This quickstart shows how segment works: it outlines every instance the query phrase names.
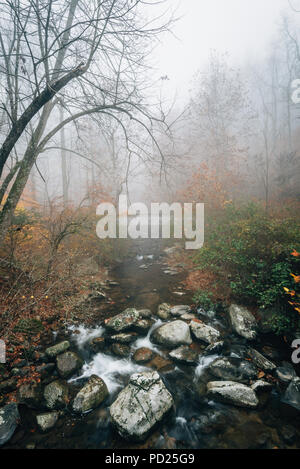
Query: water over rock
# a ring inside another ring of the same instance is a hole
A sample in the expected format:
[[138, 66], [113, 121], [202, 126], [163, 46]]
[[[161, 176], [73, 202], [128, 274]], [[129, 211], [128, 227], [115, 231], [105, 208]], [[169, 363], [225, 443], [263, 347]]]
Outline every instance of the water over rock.
[[0, 409], [0, 446], [4, 445], [12, 436], [18, 424], [20, 418], [17, 405], [14, 403], [10, 403], [1, 408]]
[[99, 377], [95, 375], [92, 375], [85, 386], [78, 392], [74, 400], [73, 405], [73, 410], [76, 412], [83, 413], [88, 411], [97, 407], [105, 400], [108, 395], [108, 390], [106, 385], [104, 381]]
[[57, 368], [59, 375], [63, 378], [68, 378], [70, 377], [78, 370], [83, 366], [83, 360], [74, 352], [69, 351], [57, 356], [56, 360]]
[[207, 343], [209, 344], [213, 344], [219, 341], [220, 337], [220, 332], [216, 329], [212, 327], [205, 324], [199, 320], [192, 320], [190, 324], [190, 327], [192, 332], [197, 339]]
[[249, 387], [243, 384], [231, 381], [217, 381], [215, 382], [209, 382], [207, 385], [208, 396], [213, 399], [221, 402], [234, 405], [240, 407], [246, 407], [253, 408], [257, 407], [259, 402], [257, 397], [254, 391]]
[[116, 332], [120, 332], [128, 329], [132, 327], [140, 318], [139, 314], [137, 310], [133, 308], [127, 308], [126, 310], [110, 319], [105, 322], [105, 326], [109, 329]]
[[173, 405], [173, 399], [157, 372], [144, 372], [138, 373], [131, 376], [129, 383], [119, 394], [110, 408], [110, 412], [112, 421], [120, 435], [126, 438], [139, 441], [144, 440], [156, 424], [161, 421]]
[[257, 322], [255, 318], [250, 311], [246, 308], [239, 305], [233, 304], [230, 306], [229, 313], [232, 327], [237, 334], [249, 340], [254, 340], [257, 335]]
[[184, 322], [180, 320], [178, 320], [171, 322], [167, 323], [160, 326], [152, 332], [150, 337], [152, 342], [167, 347], [174, 347], [182, 345], [190, 345], [192, 342], [189, 326]]

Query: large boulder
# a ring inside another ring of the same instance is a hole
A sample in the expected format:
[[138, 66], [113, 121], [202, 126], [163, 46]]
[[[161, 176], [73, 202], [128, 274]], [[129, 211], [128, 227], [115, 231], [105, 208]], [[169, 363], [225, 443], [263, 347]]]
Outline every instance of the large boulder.
[[18, 424], [20, 418], [17, 405], [14, 403], [10, 403], [1, 408], [0, 409], [0, 446], [4, 445], [12, 436]]
[[207, 387], [208, 395], [211, 399], [219, 401], [223, 403], [234, 405], [240, 407], [245, 407], [254, 408], [258, 406], [259, 401], [254, 390], [249, 387], [242, 384], [230, 381], [217, 381], [215, 382], [208, 382]]
[[207, 368], [207, 372], [211, 375], [223, 381], [236, 381], [246, 383], [257, 378], [258, 371], [254, 364], [248, 361], [239, 359], [239, 358], [220, 357], [214, 360]]
[[190, 327], [192, 332], [197, 339], [202, 341], [210, 345], [220, 341], [220, 332], [216, 329], [198, 320], [192, 320], [190, 324]]
[[17, 393], [17, 397], [19, 402], [25, 405], [30, 408], [38, 408], [40, 405], [42, 397], [42, 394], [41, 383], [32, 382], [30, 383], [25, 383], [20, 386]]
[[59, 417], [59, 412], [55, 411], [51, 412], [37, 415], [36, 418], [37, 424], [39, 428], [42, 432], [46, 432], [52, 429], [55, 425]]
[[237, 334], [249, 340], [254, 340], [257, 335], [257, 328], [258, 328], [256, 319], [248, 309], [239, 305], [233, 304], [230, 306], [229, 313], [232, 327]]
[[64, 341], [54, 345], [55, 346], [48, 347], [45, 351], [46, 355], [50, 358], [53, 358], [62, 353], [66, 351], [70, 348], [70, 342], [66, 340], [67, 341]]
[[157, 423], [161, 421], [173, 405], [173, 398], [165, 386], [158, 373], [154, 372], [147, 372], [137, 373], [131, 376], [129, 383], [120, 393], [110, 408], [110, 412], [113, 423], [122, 437], [139, 441], [145, 439], [149, 433]]
[[83, 366], [83, 360], [74, 352], [68, 351], [58, 356], [57, 355], [56, 362], [57, 368], [59, 375], [63, 378], [69, 378], [78, 370]]
[[293, 378], [285, 392], [285, 393], [281, 400], [284, 403], [300, 411], [300, 377], [295, 377], [297, 378]]
[[182, 345], [190, 345], [192, 342], [189, 326], [184, 322], [180, 320], [175, 321], [164, 324], [153, 331], [151, 335], [151, 341], [159, 345], [173, 348]]
[[47, 385], [44, 390], [44, 398], [46, 403], [46, 407], [50, 409], [57, 409], [64, 408], [69, 402], [69, 391], [67, 386], [65, 383], [58, 381], [54, 381]]
[[136, 309], [132, 308], [127, 308], [126, 310], [110, 319], [105, 322], [106, 327], [111, 330], [115, 332], [120, 332], [126, 330], [130, 328], [138, 321], [140, 317], [138, 312]]
[[199, 354], [194, 350], [187, 346], [182, 346], [170, 352], [169, 355], [174, 361], [182, 364], [191, 365], [197, 365], [199, 361]]
[[99, 377], [95, 375], [92, 375], [85, 386], [78, 392], [74, 400], [73, 405], [73, 410], [76, 412], [83, 413], [88, 411], [97, 407], [105, 400], [108, 395], [108, 390], [106, 385], [104, 381]]

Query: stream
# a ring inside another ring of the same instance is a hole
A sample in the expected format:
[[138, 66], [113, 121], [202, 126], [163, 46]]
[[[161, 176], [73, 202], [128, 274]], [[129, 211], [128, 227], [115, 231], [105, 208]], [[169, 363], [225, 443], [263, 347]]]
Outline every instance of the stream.
[[[146, 347], [157, 353], [161, 358], [156, 367], [165, 385], [173, 396], [175, 407], [171, 414], [155, 428], [147, 439], [141, 443], [133, 443], [120, 437], [111, 424], [109, 407], [119, 393], [127, 384], [131, 375], [136, 372], [150, 369], [144, 365], [139, 365], [130, 358], [121, 358], [105, 352], [93, 353], [88, 345], [91, 339], [105, 335], [103, 324], [91, 327], [73, 325], [53, 337], [53, 344], [67, 338], [71, 343], [71, 348], [84, 359], [84, 364], [78, 375], [71, 377], [69, 383], [74, 395], [90, 375], [96, 374], [104, 380], [109, 390], [109, 396], [100, 407], [81, 416], [75, 415], [69, 410], [65, 411], [53, 429], [45, 435], [36, 430], [35, 417], [39, 412], [20, 406], [22, 424], [13, 437], [5, 446], [9, 448], [117, 448], [189, 449], [202, 448], [300, 448], [299, 415], [296, 410], [282, 406], [279, 390], [276, 385], [267, 395], [263, 395], [259, 407], [253, 410], [221, 404], [207, 398], [202, 391], [207, 382], [206, 369], [210, 363], [224, 352], [201, 356], [202, 346], [198, 345], [199, 359], [195, 366], [173, 363], [168, 356], [169, 350], [150, 342], [150, 333], [164, 322], [153, 315], [154, 323], [146, 335], [138, 337], [131, 345], [131, 356], [139, 347]], [[180, 282], [187, 276], [184, 270], [176, 271], [169, 268], [166, 263], [166, 256], [160, 241], [136, 242], [129, 257], [116, 265], [110, 273], [110, 278], [116, 283], [109, 290], [109, 295], [114, 301], [115, 314], [129, 307], [150, 309], [154, 313], [157, 309], [158, 305], [165, 302], [174, 305], [192, 305], [192, 292], [184, 291]], [[231, 344], [242, 345], [246, 342], [229, 331], [226, 313], [197, 310], [194, 315], [205, 323], [218, 329]], [[275, 364], [279, 364], [283, 361], [290, 361], [287, 349], [273, 337], [263, 336], [263, 340], [259, 337], [253, 346], [262, 353], [267, 350]]]

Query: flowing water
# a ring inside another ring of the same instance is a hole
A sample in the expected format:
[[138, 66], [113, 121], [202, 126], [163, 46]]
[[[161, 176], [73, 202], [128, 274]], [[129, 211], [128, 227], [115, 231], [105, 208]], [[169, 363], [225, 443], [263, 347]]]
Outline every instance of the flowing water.
[[[123, 440], [113, 429], [110, 421], [109, 407], [120, 390], [126, 386], [130, 376], [135, 372], [150, 369], [136, 364], [129, 358], [118, 358], [107, 353], [92, 354], [87, 345], [92, 338], [102, 336], [106, 329], [100, 325], [89, 328], [81, 325], [70, 327], [65, 334], [72, 343], [72, 348], [80, 353], [85, 362], [79, 376], [74, 376], [69, 381], [74, 394], [92, 373], [100, 376], [105, 382], [109, 390], [109, 398], [97, 409], [82, 416], [76, 416], [69, 411], [60, 418], [55, 428], [45, 435], [38, 433], [35, 426], [35, 415], [39, 412], [21, 408], [22, 426], [7, 446], [23, 448], [33, 443], [36, 448], [235, 448], [247, 448], [300, 447], [299, 416], [295, 411], [288, 412], [280, 403], [280, 396], [275, 386], [257, 410], [247, 410], [219, 404], [206, 398], [202, 392], [207, 381], [206, 368], [218, 355], [200, 356], [197, 366], [176, 365], [159, 370], [161, 377], [173, 396], [176, 410], [156, 428], [144, 443], [136, 444]], [[118, 283], [109, 292], [115, 303], [115, 313], [120, 312], [127, 307], [148, 308], [155, 311], [160, 303], [167, 302], [174, 305], [183, 304], [192, 304], [192, 292], [183, 291], [180, 281], [187, 275], [185, 271], [175, 272], [167, 267], [160, 242], [136, 243], [131, 256], [121, 263], [111, 272], [111, 278]], [[212, 311], [197, 310], [196, 315], [205, 322], [217, 328], [224, 334], [229, 334], [225, 314], [217, 314]], [[167, 360], [169, 352], [151, 343], [149, 334], [163, 322], [156, 319], [147, 336], [138, 338], [131, 346], [133, 351], [141, 347], [150, 348]], [[273, 339], [265, 338], [263, 342], [255, 344], [258, 349], [267, 346], [276, 351], [279, 360], [288, 359], [282, 344], [274, 344]], [[237, 337], [229, 336], [233, 343], [242, 343]], [[55, 341], [61, 340], [63, 335], [59, 334]]]

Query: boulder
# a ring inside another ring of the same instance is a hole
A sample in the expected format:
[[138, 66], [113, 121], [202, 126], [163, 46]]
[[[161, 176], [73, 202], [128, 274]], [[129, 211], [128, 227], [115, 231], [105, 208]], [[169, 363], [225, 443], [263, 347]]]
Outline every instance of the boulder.
[[39, 428], [42, 432], [46, 432], [52, 429], [55, 425], [59, 417], [59, 413], [55, 411], [38, 415], [36, 417], [37, 424]]
[[147, 335], [148, 332], [154, 323], [155, 322], [151, 319], [141, 319], [137, 321], [134, 326], [134, 330], [138, 333], [142, 335]]
[[59, 375], [63, 378], [69, 378], [78, 370], [83, 366], [83, 360], [74, 352], [68, 351], [58, 356], [57, 355], [56, 362], [57, 368]]
[[179, 363], [185, 364], [188, 365], [197, 365], [199, 360], [199, 354], [194, 350], [187, 346], [182, 346], [174, 350], [169, 353], [170, 358]]
[[97, 337], [90, 340], [89, 345], [90, 348], [93, 353], [98, 353], [104, 350], [106, 344], [105, 342], [105, 338], [103, 337]]
[[134, 332], [132, 333], [122, 333], [114, 335], [111, 336], [106, 339], [111, 342], [115, 342], [123, 344], [129, 344], [133, 342], [138, 338], [138, 334]]
[[193, 334], [197, 339], [202, 341], [208, 344], [213, 344], [219, 341], [220, 339], [220, 332], [214, 328], [205, 324], [202, 322], [198, 320], [192, 320], [190, 324], [190, 327]]
[[295, 377], [297, 378], [293, 378], [285, 392], [285, 393], [281, 400], [284, 403], [300, 411], [300, 377]]
[[151, 349], [144, 347], [143, 347], [136, 350], [133, 356], [133, 361], [139, 364], [147, 363], [148, 362], [154, 357], [154, 353]]
[[130, 354], [131, 349], [130, 348], [127, 344], [115, 343], [113, 345], [112, 343], [111, 349], [112, 353], [119, 357], [120, 357], [124, 358], [129, 356]]
[[78, 392], [74, 400], [73, 405], [73, 410], [76, 412], [83, 413], [96, 408], [105, 400], [108, 395], [108, 390], [106, 385], [104, 381], [99, 377], [95, 375], [92, 375], [85, 386]]
[[154, 372], [147, 372], [137, 373], [131, 376], [129, 383], [120, 393], [110, 408], [110, 412], [113, 423], [120, 435], [125, 438], [140, 441], [145, 439], [156, 424], [161, 421], [173, 405], [173, 398], [165, 386], [158, 373]]
[[139, 315], [142, 319], [146, 319], [151, 317], [152, 315], [152, 313], [150, 309], [141, 309], [143, 310], [138, 310]]
[[171, 316], [171, 307], [169, 304], [165, 303], [158, 305], [158, 309], [156, 314], [160, 319], [165, 320], [169, 319]]
[[297, 377], [297, 375], [292, 365], [293, 364], [291, 364], [287, 362], [283, 362], [281, 366], [277, 368], [275, 373], [277, 377], [281, 382], [286, 383], [290, 383], [293, 379]]
[[0, 446], [4, 445], [12, 436], [19, 422], [20, 417], [16, 403], [10, 403], [0, 408]]
[[149, 362], [148, 361], [147, 366], [161, 373], [168, 372], [174, 369], [174, 365], [172, 361], [167, 359], [162, 356], [158, 354], [156, 354], [153, 359]]
[[263, 380], [259, 380], [257, 381], [251, 385], [251, 389], [255, 391], [256, 392], [260, 392], [269, 391], [272, 389], [273, 385], [270, 383], [266, 381]]
[[210, 345], [205, 348], [204, 355], [216, 355], [221, 354], [221, 353], [223, 350], [225, 345], [224, 341], [218, 341], [220, 342], [216, 342]]
[[126, 310], [112, 318], [111, 318], [105, 322], [106, 327], [111, 330], [115, 332], [120, 332], [126, 330], [130, 328], [138, 321], [140, 317], [138, 312], [136, 309], [132, 308], [127, 308]]
[[60, 409], [65, 407], [69, 402], [69, 392], [68, 388], [66, 384], [59, 381], [54, 381], [47, 385], [44, 390], [44, 398], [46, 403], [46, 407], [50, 409]]
[[177, 346], [184, 345], [190, 345], [192, 342], [189, 326], [184, 322], [180, 320], [175, 321], [164, 324], [153, 331], [150, 337], [152, 342], [167, 347], [173, 348]]
[[268, 372], [272, 371], [276, 369], [276, 365], [268, 359], [255, 349], [251, 347], [248, 347], [240, 345], [235, 345], [231, 347], [231, 352], [232, 352], [236, 355], [242, 358], [249, 359], [251, 359], [254, 364], [260, 369], [264, 371]]
[[190, 311], [190, 307], [187, 305], [179, 305], [171, 308], [170, 312], [172, 316], [179, 317], [189, 312]]
[[257, 322], [255, 318], [249, 310], [245, 307], [234, 304], [230, 305], [229, 313], [232, 327], [237, 334], [249, 340], [255, 339], [257, 335]]
[[17, 396], [19, 403], [23, 404], [30, 408], [38, 408], [40, 405], [42, 397], [42, 394], [41, 383], [31, 382], [30, 383], [26, 383], [21, 385], [18, 390], [17, 395]]
[[257, 397], [254, 391], [249, 387], [242, 384], [231, 381], [219, 381], [215, 382], [209, 382], [207, 385], [208, 396], [212, 399], [228, 404], [231, 404], [240, 407], [246, 407], [253, 408], [257, 407], [259, 402]]
[[68, 340], [61, 342], [50, 347], [45, 350], [46, 355], [50, 358], [53, 358], [62, 353], [66, 351], [70, 348], [70, 344]]
[[248, 383], [251, 379], [256, 379], [258, 371], [256, 367], [250, 362], [236, 358], [221, 357], [214, 360], [207, 368], [209, 374], [223, 381], [236, 381], [244, 383]]

